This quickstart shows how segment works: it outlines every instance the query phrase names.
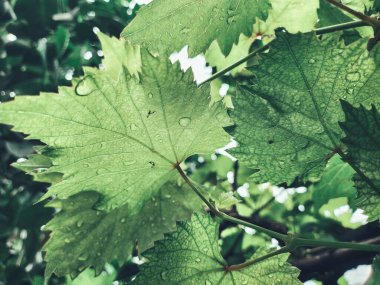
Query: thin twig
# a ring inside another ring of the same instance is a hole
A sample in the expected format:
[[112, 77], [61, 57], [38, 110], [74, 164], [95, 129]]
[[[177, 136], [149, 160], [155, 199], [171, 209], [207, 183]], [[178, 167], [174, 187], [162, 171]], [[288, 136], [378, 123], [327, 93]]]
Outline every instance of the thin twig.
[[326, 1], [335, 6], [349, 13], [367, 23], [372, 26], [376, 27], [380, 27], [380, 21], [375, 18], [368, 16], [360, 12], [354, 10], [347, 6], [342, 3], [335, 0], [326, 0]]

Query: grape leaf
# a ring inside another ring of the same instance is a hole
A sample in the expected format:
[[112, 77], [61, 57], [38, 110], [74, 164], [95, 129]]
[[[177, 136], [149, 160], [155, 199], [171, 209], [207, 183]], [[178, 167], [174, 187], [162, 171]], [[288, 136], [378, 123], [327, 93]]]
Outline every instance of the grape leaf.
[[256, 17], [263, 19], [267, 18], [267, 11], [270, 6], [269, 1], [265, 0], [244, 0], [240, 1], [218, 0], [156, 0], [139, 10], [136, 16], [128, 26], [122, 31], [122, 36], [128, 40], [146, 47], [151, 51], [164, 51], [165, 53], [177, 51], [188, 44], [190, 56], [196, 55], [203, 52], [208, 48], [212, 41], [216, 39], [224, 54], [227, 55], [231, 49], [232, 45], [237, 41], [241, 33], [250, 36], [252, 33], [252, 26]]
[[356, 108], [342, 100], [342, 105], [346, 118], [345, 122], [340, 124], [346, 135], [342, 140], [348, 148], [347, 160], [354, 164], [367, 178], [369, 182], [363, 180], [361, 176], [357, 174], [354, 175], [354, 179], [358, 192], [358, 206], [364, 209], [370, 220], [380, 219], [380, 116], [374, 105], [371, 110], [367, 110], [362, 106]]
[[249, 69], [258, 77], [245, 84], [239, 84], [233, 103], [235, 107], [232, 115], [237, 127], [231, 132], [240, 145], [236, 148], [231, 150], [230, 153], [253, 169], [261, 169], [250, 177], [257, 182], [270, 181], [275, 184], [285, 182], [289, 184], [298, 176], [307, 179], [317, 179], [328, 157], [340, 143], [342, 132], [338, 124], [344, 116], [338, 100], [343, 99], [355, 104], [368, 104], [380, 101], [376, 93], [379, 88], [380, 78], [378, 67], [380, 53], [378, 47], [369, 55], [365, 49], [366, 40], [360, 40], [346, 46], [338, 40], [338, 34], [319, 40], [313, 33], [292, 35], [278, 31], [277, 39], [270, 44], [270, 52], [263, 54], [261, 63]]
[[102, 197], [98, 192], [90, 191], [79, 193], [64, 200], [53, 200], [49, 206], [60, 209], [57, 215], [43, 229], [54, 232], [44, 248], [47, 253], [45, 258], [47, 262], [46, 275], [50, 276], [53, 272], [58, 275], [63, 275], [68, 272], [75, 277], [83, 267], [93, 266], [98, 274], [101, 272], [105, 263], [112, 260], [125, 261], [130, 255], [136, 240], [138, 240], [139, 249], [143, 250], [153, 245], [152, 241], [161, 239], [164, 233], [176, 230], [176, 221], [189, 219], [193, 211], [201, 208], [202, 204], [199, 199], [186, 185], [180, 186], [174, 182], [167, 182], [150, 201], [145, 202], [143, 208], [136, 213], [131, 212], [129, 205], [125, 205], [109, 212], [96, 210], [96, 204], [100, 202]]
[[317, 13], [317, 9], [319, 5], [319, 0], [311, 0], [306, 2], [302, 0], [290, 0], [286, 1], [280, 0], [272, 0], [271, 3], [272, 7], [269, 11], [268, 19], [265, 21], [257, 21], [254, 26], [254, 32], [258, 34], [267, 35], [273, 35], [276, 29], [280, 27], [286, 28], [289, 33], [308, 32], [314, 28], [318, 20]]
[[355, 172], [350, 166], [350, 165], [342, 161], [338, 155], [336, 155], [331, 159], [330, 159], [323, 173], [319, 182], [311, 186], [312, 195], [312, 199], [315, 211], [318, 212], [321, 207], [325, 204], [329, 202], [330, 199], [341, 197], [347, 197], [349, 201], [349, 204], [353, 204], [355, 198], [356, 192], [352, 178]]
[[[229, 137], [221, 127], [227, 120], [224, 108], [219, 105], [208, 106], [209, 87], [197, 88], [190, 72], [182, 73], [178, 64], [172, 65], [167, 58], [155, 58], [145, 50], [141, 51], [141, 57], [135, 52], [123, 54], [130, 56], [128, 61], [119, 59], [118, 39], [107, 39], [113, 43], [103, 46], [105, 69], [86, 68], [84, 76], [74, 87], [61, 87], [58, 94], [43, 93], [39, 96], [20, 96], [14, 101], [0, 105], [0, 122], [14, 125], [15, 130], [30, 134], [29, 138], [38, 139], [48, 145], [43, 154], [51, 159], [52, 166], [43, 173], [63, 173], [63, 180], [52, 185], [44, 197], [58, 196], [61, 200], [84, 191], [97, 191], [101, 196], [100, 202], [96, 203], [96, 208], [113, 212], [127, 209], [129, 217], [124, 226], [136, 229], [136, 224], [149, 220], [150, 215], [146, 214], [142, 215], [144, 208], [158, 194], [168, 181], [176, 181], [179, 175], [175, 168], [179, 163], [192, 154], [210, 154], [218, 147], [228, 143]], [[149, 232], [137, 231], [135, 236], [131, 237], [128, 244], [123, 244], [125, 249], [129, 249], [137, 237], [141, 242], [141, 251], [156, 237]], [[57, 240], [49, 247], [57, 256], [67, 250], [60, 235], [55, 235]], [[128, 70], [136, 71], [140, 59], [142, 63], [140, 78], [129, 74]], [[60, 262], [61, 268], [56, 269], [60, 274], [72, 268]], [[174, 204], [166, 218], [177, 218]], [[65, 259], [69, 262], [76, 263], [75, 259]], [[100, 228], [96, 228], [97, 233], [101, 234]], [[89, 259], [88, 265], [95, 261]], [[114, 252], [123, 250], [114, 248]], [[92, 248], [95, 253], [98, 248]]]
[[[210, 216], [199, 213], [195, 213], [190, 222], [179, 223], [176, 232], [166, 235], [164, 240], [156, 242], [154, 247], [150, 249], [143, 254], [148, 260], [148, 262], [140, 266], [140, 272], [131, 284], [136, 285], [142, 284], [147, 285], [151, 284], [158, 285], [163, 284], [167, 285], [182, 284], [180, 285], [217, 284], [221, 285], [240, 284], [260, 285], [271, 284], [302, 284], [297, 278], [299, 271], [286, 262], [288, 258], [289, 254], [283, 254], [272, 257], [237, 271], [229, 271], [225, 270], [227, 265], [220, 253], [218, 242], [218, 230], [219, 224], [213, 220]], [[253, 255], [253, 259], [265, 254], [263, 250]]]

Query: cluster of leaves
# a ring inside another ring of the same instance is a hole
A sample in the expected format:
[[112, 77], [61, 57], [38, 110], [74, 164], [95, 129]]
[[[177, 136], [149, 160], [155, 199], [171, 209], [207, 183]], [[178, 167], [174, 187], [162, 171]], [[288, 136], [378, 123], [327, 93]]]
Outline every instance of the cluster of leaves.
[[[49, 191], [39, 200], [50, 200], [46, 206], [56, 208], [57, 213], [44, 229], [51, 233], [45, 247], [46, 277], [70, 275], [74, 278], [89, 266], [100, 275], [108, 262], [126, 263], [136, 252], [146, 260], [132, 284], [299, 284], [299, 270], [287, 262], [288, 253], [277, 254], [269, 248], [269, 238], [263, 234], [245, 235], [238, 227], [223, 229], [222, 248], [218, 244], [219, 231], [224, 225], [219, 218], [205, 213], [201, 197], [211, 211], [217, 208], [233, 212], [244, 218], [270, 219], [289, 227], [303, 237], [339, 239], [330, 229], [337, 226], [355, 228], [362, 224], [352, 221], [351, 212], [344, 216], [334, 213], [334, 208], [348, 204], [352, 212], [361, 207], [373, 222], [380, 218], [379, 196], [380, 182], [380, 121], [378, 96], [380, 48], [374, 44], [367, 51], [368, 37], [377, 32], [368, 27], [318, 36], [312, 30], [316, 27], [344, 22], [351, 17], [323, 1], [312, 1], [313, 5], [303, 5], [303, 14], [298, 11], [299, 1], [289, 1], [287, 8], [282, 1], [252, 0], [239, 1], [201, 0], [156, 0], [141, 9], [136, 17], [123, 31], [119, 40], [98, 32], [104, 56], [100, 69], [85, 67], [83, 76], [73, 79], [73, 86], [60, 87], [57, 93], [42, 93], [38, 96], [23, 96], [0, 106], [0, 121], [44, 144], [25, 160], [14, 165], [32, 175], [36, 180], [50, 183]], [[259, 47], [269, 41], [269, 50], [234, 70], [229, 77], [197, 87], [190, 72], [182, 72], [180, 65], [169, 62], [169, 55], [187, 44], [190, 57], [203, 52], [217, 71], [221, 70], [237, 57], [249, 52], [250, 47]], [[239, 145], [228, 152], [238, 159], [239, 164], [222, 157], [207, 158], [218, 148], [225, 146], [233, 137]], [[378, 3], [370, 0], [354, 2], [353, 8], [369, 15], [377, 13]], [[230, 83], [230, 101], [222, 100], [214, 93], [222, 83]], [[251, 267], [230, 265], [252, 259]], [[296, 23], [287, 21], [296, 12], [301, 15]], [[230, 183], [224, 178], [230, 169], [234, 175]], [[296, 194], [284, 204], [280, 197]], [[290, 189], [271, 185], [287, 185]], [[289, 228], [277, 230], [286, 232]]]

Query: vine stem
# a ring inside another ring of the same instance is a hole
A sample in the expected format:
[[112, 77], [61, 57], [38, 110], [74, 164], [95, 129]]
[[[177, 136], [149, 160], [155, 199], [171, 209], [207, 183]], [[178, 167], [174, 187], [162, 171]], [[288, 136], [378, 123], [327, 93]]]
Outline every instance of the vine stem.
[[375, 18], [368, 16], [360, 12], [356, 11], [345, 5], [339, 1], [333, 0], [326, 0], [326, 1], [335, 6], [349, 13], [367, 23], [372, 26], [376, 27], [380, 27], [380, 21]]
[[266, 234], [274, 238], [284, 241], [287, 245], [285, 248], [291, 251], [298, 247], [321, 247], [342, 248], [346, 248], [355, 250], [380, 252], [380, 245], [376, 244], [369, 244], [357, 243], [345, 242], [329, 241], [306, 239], [297, 237], [291, 234], [285, 235], [256, 225], [237, 218], [232, 217], [220, 211], [215, 207], [213, 203], [209, 201], [195, 185], [185, 173], [179, 165], [174, 166], [178, 172], [183, 179], [202, 200], [216, 216], [224, 220], [237, 224], [251, 228]]
[[[253, 51], [246, 56], [237, 61], [229, 66], [217, 72], [212, 75], [207, 79], [199, 84], [198, 87], [202, 86], [206, 83], [218, 78], [223, 75], [252, 58], [253, 57], [257, 54], [266, 50], [267, 50], [271, 42], [270, 42]], [[337, 31], [364, 26], [368, 26], [369, 25], [366, 21], [360, 20], [357, 20], [349, 22], [346, 23], [329, 26], [313, 30], [318, 35], [320, 35]]]
[[227, 271], [238, 271], [244, 268], [260, 262], [267, 259], [290, 251], [290, 247], [289, 246], [285, 246], [275, 251], [269, 253], [265, 255], [259, 257], [252, 260], [247, 261], [243, 263], [229, 266], [226, 266], [224, 269]]

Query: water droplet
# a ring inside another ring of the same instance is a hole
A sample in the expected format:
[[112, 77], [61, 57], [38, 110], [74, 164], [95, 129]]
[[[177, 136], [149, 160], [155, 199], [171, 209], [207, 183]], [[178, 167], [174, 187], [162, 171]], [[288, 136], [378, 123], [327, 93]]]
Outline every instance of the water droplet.
[[170, 199], [171, 197], [171, 195], [170, 194], [166, 194], [165, 196], [164, 194], [165, 198], [166, 198]]
[[284, 262], [280, 261], [282, 262], [279, 262], [279, 266], [281, 267], [284, 266]]
[[234, 16], [227, 18], [227, 23], [229, 24], [233, 24], [231, 23], [235, 22], [235, 16]]
[[315, 62], [315, 60], [314, 59], [310, 59], [309, 62], [310, 64], [314, 64]]
[[179, 120], [179, 124], [183, 127], [187, 127], [191, 122], [191, 118], [187, 117], [183, 117]]
[[207, 246], [206, 248], [205, 246], [202, 250], [205, 252], [209, 251], [208, 250]]
[[162, 281], [163, 280], [167, 280], [168, 278], [168, 273], [165, 271], [164, 270], [161, 274]]
[[79, 262], [80, 261], [84, 261], [87, 260], [88, 257], [86, 255], [82, 255], [78, 257]]
[[295, 104], [297, 106], [301, 105], [300, 104], [300, 101], [296, 101]]
[[132, 123], [131, 125], [130, 123], [130, 127], [131, 131], [134, 131], [138, 129], [138, 126], [136, 124]]
[[153, 98], [153, 94], [151, 93], [149, 93], [148, 96], [150, 99]]
[[101, 253], [99, 252], [98, 251], [97, 256], [101, 256]]
[[243, 280], [241, 284], [243, 285], [247, 285], [248, 283], [248, 281], [247, 280]]
[[185, 27], [185, 29], [184, 27], [181, 31], [182, 34], [186, 34], [190, 32], [190, 28]]
[[126, 221], [126, 219], [125, 218], [121, 218], [120, 221], [121, 223], [125, 223]]
[[79, 229], [83, 224], [83, 221], [78, 221], [77, 224], [76, 224]]
[[70, 240], [67, 238], [65, 238], [64, 241], [66, 243], [70, 243]]
[[123, 164], [124, 166], [128, 166], [132, 165], [136, 163], [136, 160], [131, 160], [133, 161], [124, 161]]
[[347, 88], [346, 90], [346, 94], [347, 93], [351, 95], [354, 93], [354, 89], [352, 88]]
[[224, 19], [225, 18], [221, 16], [220, 18], [219, 16], [219, 20], [223, 21]]
[[350, 72], [352, 73], [348, 73], [346, 76], [346, 78], [347, 80], [352, 82], [356, 82], [360, 80], [361, 76], [359, 72]]
[[200, 258], [196, 258], [195, 260], [198, 264], [201, 260]]
[[105, 169], [98, 169], [96, 172], [97, 175], [100, 175], [105, 173], [108, 171]]

